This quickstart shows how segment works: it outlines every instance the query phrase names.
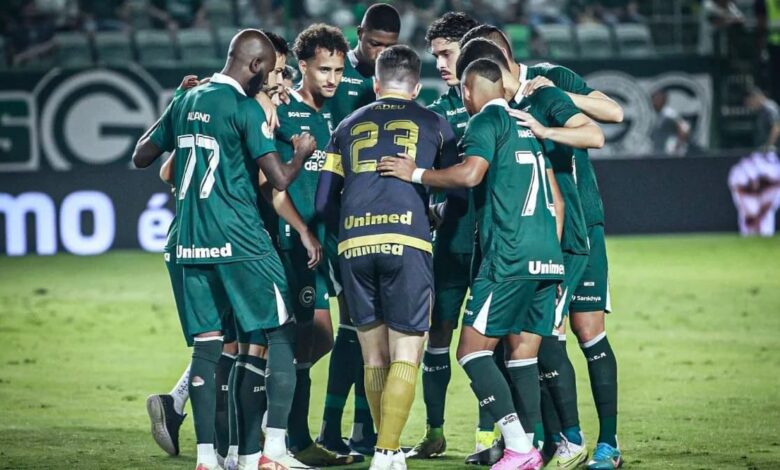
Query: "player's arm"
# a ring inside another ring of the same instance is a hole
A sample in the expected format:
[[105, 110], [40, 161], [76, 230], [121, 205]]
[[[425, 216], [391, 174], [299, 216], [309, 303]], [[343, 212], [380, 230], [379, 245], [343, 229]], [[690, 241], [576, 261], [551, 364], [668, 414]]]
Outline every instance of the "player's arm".
[[489, 163], [484, 158], [476, 156], [466, 156], [462, 163], [441, 170], [419, 169], [409, 155], [400, 152], [397, 157], [384, 157], [377, 166], [377, 170], [382, 176], [395, 177], [404, 181], [427, 185], [432, 187], [445, 189], [450, 188], [473, 188], [481, 182], [489, 167]]
[[345, 176], [340, 151], [336, 141], [337, 137], [337, 133], [335, 131], [326, 150], [326, 158], [319, 175], [318, 184], [315, 199], [315, 211], [316, 217], [324, 222], [328, 230], [333, 231], [337, 231], [338, 223], [338, 217], [340, 205], [340, 197], [343, 186]]
[[258, 180], [261, 193], [266, 200], [271, 204], [277, 214], [295, 230], [300, 235], [301, 241], [308, 254], [308, 266], [311, 270], [318, 265], [322, 257], [322, 249], [318, 240], [301, 217], [289, 195], [286, 191], [280, 191], [275, 189], [270, 183], [263, 172], [259, 170], [258, 175]]
[[161, 166], [159, 175], [163, 182], [173, 185], [174, 183], [174, 165], [175, 151]]
[[600, 91], [595, 90], [587, 95], [583, 95], [567, 92], [566, 93], [581, 111], [597, 121], [607, 123], [621, 123], [624, 117], [623, 108], [615, 101]]
[[275, 151], [267, 153], [256, 159], [261, 171], [265, 175], [272, 186], [279, 191], [285, 191], [287, 188], [297, 176], [302, 166], [305, 159], [312, 154], [315, 149], [316, 145], [315, 139], [309, 134], [305, 132], [301, 134], [297, 134], [292, 137], [292, 143], [294, 148], [293, 157], [289, 162], [283, 162], [279, 154]]
[[[438, 169], [448, 168], [460, 163], [460, 159], [457, 147], [457, 138], [452, 127], [446, 119], [440, 115], [438, 121], [440, 140], [441, 141], [434, 167]], [[465, 214], [468, 209], [468, 193], [465, 189], [459, 188], [457, 189], [450, 189], [445, 192], [446, 198], [444, 202], [432, 205], [429, 209], [429, 214], [433, 214], [432, 221], [440, 223], [445, 217], [459, 217]]]
[[565, 211], [565, 203], [556, 180], [553, 170], [549, 167], [545, 169], [551, 189], [556, 219], [556, 231], [559, 242], [562, 238], [562, 235], [564, 223]]

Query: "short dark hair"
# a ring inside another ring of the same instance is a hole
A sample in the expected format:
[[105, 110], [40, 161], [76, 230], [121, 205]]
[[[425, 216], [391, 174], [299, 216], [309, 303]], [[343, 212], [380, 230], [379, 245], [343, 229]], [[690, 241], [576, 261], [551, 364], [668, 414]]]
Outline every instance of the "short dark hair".
[[298, 61], [304, 61], [314, 57], [318, 48], [324, 49], [329, 51], [333, 54], [339, 52], [346, 56], [349, 50], [349, 46], [341, 30], [333, 26], [320, 23], [316, 23], [311, 25], [302, 31], [297, 37], [293, 46], [293, 51]]
[[474, 74], [487, 79], [493, 83], [495, 83], [502, 79], [502, 75], [500, 67], [497, 63], [492, 60], [482, 58], [484, 59], [478, 59], [470, 63], [463, 72], [464, 83], [470, 75]]
[[368, 30], [379, 30], [394, 33], [399, 33], [401, 27], [400, 16], [397, 10], [391, 5], [383, 3], [378, 3], [370, 6], [365, 13], [361, 25], [364, 28]]
[[283, 79], [294, 81], [297, 74], [297, 70], [293, 67], [289, 65], [286, 65], [282, 72], [282, 75]]
[[505, 48], [511, 57], [513, 54], [512, 47], [510, 42], [504, 32], [496, 26], [487, 24], [482, 24], [470, 30], [464, 34], [460, 41], [460, 47], [463, 48], [464, 44], [475, 38], [484, 38], [489, 39], [496, 43], [500, 47]]
[[461, 50], [456, 65], [456, 75], [460, 81], [464, 71], [469, 64], [479, 59], [490, 59], [503, 68], [508, 69], [509, 65], [502, 51], [496, 43], [488, 39], [479, 37], [471, 40], [466, 43], [461, 45]]
[[478, 21], [467, 14], [462, 12], [456, 12], [450, 11], [434, 21], [429, 27], [425, 36], [425, 41], [429, 44], [435, 39], [441, 38], [451, 42], [459, 41], [466, 33], [479, 25]]
[[397, 45], [384, 49], [379, 55], [376, 62], [376, 76], [380, 83], [384, 84], [395, 81], [404, 83], [411, 88], [415, 86], [420, 80], [421, 61], [417, 53], [410, 47], [403, 45]]
[[280, 35], [268, 30], [261, 30], [269, 39], [273, 45], [275, 50], [277, 54], [281, 54], [287, 56], [289, 53], [289, 46], [286, 40]]

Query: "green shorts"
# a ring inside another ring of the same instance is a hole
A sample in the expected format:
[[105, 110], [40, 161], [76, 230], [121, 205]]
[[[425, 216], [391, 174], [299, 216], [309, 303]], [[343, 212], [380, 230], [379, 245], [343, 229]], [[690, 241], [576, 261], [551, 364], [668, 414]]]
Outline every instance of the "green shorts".
[[568, 315], [575, 290], [579, 284], [581, 278], [586, 269], [589, 259], [589, 255], [574, 254], [567, 252], [563, 252], [565, 275], [564, 279], [560, 286], [561, 292], [561, 296], [556, 303], [554, 327], [559, 328], [563, 323], [566, 316]]
[[457, 324], [465, 298], [467, 294], [470, 281], [471, 254], [452, 253], [434, 250], [433, 264], [435, 301], [431, 318], [432, 325], [447, 321]]
[[318, 269], [313, 270], [308, 268], [308, 255], [305, 249], [301, 245], [298, 249], [287, 250], [280, 250], [279, 254], [282, 262], [289, 285], [290, 298], [292, 305], [292, 311], [297, 323], [304, 324], [312, 322], [315, 309], [329, 309], [328, 294], [328, 288], [322, 272]]
[[245, 333], [275, 328], [291, 321], [287, 285], [282, 264], [275, 251], [260, 259], [228, 263], [193, 265], [184, 265], [183, 272], [186, 322], [188, 333], [193, 336], [204, 332], [222, 330], [229, 320], [225, 319], [222, 313], [231, 309], [235, 317], [236, 327], [239, 338], [246, 338]]
[[569, 310], [573, 313], [606, 311], [608, 314], [611, 310], [608, 280], [608, 264], [606, 247], [605, 243], [604, 226], [600, 224], [589, 227], [588, 236], [590, 247], [590, 252], [587, 266], [574, 293]]
[[463, 322], [464, 326], [471, 326], [485, 336], [498, 338], [513, 334], [519, 334], [524, 331], [543, 336], [549, 336], [553, 328], [556, 294], [558, 281], [546, 280], [529, 280], [525, 279], [497, 282], [482, 278], [477, 278], [471, 288], [471, 295], [467, 303]]

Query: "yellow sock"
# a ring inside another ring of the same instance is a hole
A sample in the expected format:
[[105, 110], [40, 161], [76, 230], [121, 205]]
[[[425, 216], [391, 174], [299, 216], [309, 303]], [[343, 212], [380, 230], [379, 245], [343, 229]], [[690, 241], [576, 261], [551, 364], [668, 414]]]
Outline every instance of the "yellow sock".
[[388, 375], [389, 367], [364, 366], [364, 385], [366, 396], [369, 406], [371, 415], [378, 430], [381, 422], [381, 404], [383, 391], [385, 387], [385, 382]]
[[387, 377], [381, 402], [382, 418], [380, 423], [376, 424], [379, 430], [377, 443], [376, 447], [380, 449], [395, 450], [400, 449], [400, 435], [407, 421], [414, 399], [418, 368], [414, 363], [402, 361], [392, 362]]

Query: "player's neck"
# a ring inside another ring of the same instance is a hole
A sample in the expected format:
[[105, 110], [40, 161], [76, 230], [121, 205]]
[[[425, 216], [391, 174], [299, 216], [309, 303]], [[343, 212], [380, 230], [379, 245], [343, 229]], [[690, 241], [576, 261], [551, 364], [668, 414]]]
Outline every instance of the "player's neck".
[[374, 65], [369, 62], [363, 55], [358, 46], [351, 51], [354, 54], [357, 60], [357, 63], [353, 65], [358, 72], [362, 75], [366, 77], [372, 77], [374, 74]]
[[308, 89], [304, 83], [297, 91], [301, 97], [303, 102], [314, 109], [319, 112], [324, 105], [326, 98], [321, 95], [313, 93]]
[[522, 84], [516, 77], [515, 75], [507, 76], [507, 74], [503, 74], [504, 96], [508, 102], [509, 101], [513, 100], [518, 93]]
[[391, 98], [396, 99], [411, 100], [413, 99], [412, 95], [408, 91], [397, 89], [386, 89], [381, 91], [378, 96], [378, 99], [384, 99]]

